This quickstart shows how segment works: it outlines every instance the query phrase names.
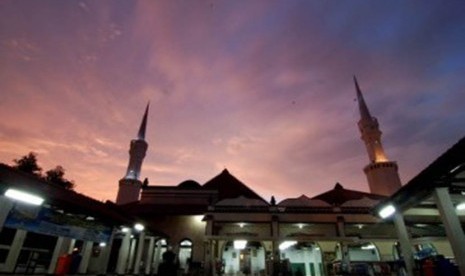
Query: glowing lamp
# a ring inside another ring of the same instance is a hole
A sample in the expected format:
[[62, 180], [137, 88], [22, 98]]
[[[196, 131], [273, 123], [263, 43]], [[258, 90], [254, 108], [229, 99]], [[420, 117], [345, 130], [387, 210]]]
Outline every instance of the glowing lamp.
[[36, 205], [40, 205], [44, 202], [43, 198], [26, 192], [14, 189], [9, 188], [5, 193], [5, 196], [28, 204]]
[[380, 217], [384, 219], [387, 218], [395, 213], [396, 209], [395, 208], [392, 204], [389, 204], [381, 209], [378, 214]]
[[298, 243], [295, 241], [285, 241], [283, 242], [279, 245], [279, 249], [281, 250], [285, 250], [290, 247]]
[[456, 206], [457, 211], [458, 210], [465, 210], [465, 202], [463, 202], [459, 204]]
[[238, 250], [244, 249], [246, 248], [247, 242], [246, 240], [235, 240], [234, 243], [234, 249], [240, 249]]
[[141, 223], [137, 223], [134, 225], [134, 229], [137, 231], [139, 231], [139, 232], [144, 230], [145, 229], [144, 225], [140, 224]]

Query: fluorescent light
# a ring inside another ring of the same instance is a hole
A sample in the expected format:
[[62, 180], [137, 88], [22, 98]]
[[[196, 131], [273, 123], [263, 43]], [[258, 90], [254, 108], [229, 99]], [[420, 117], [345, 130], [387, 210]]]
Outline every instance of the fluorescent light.
[[121, 231], [124, 233], [127, 233], [131, 230], [127, 227], [122, 227]]
[[134, 229], [138, 231], [143, 231], [145, 229], [144, 225], [140, 224], [141, 223], [137, 223], [134, 225]]
[[378, 214], [379, 214], [380, 217], [384, 219], [390, 216], [395, 213], [396, 210], [394, 206], [390, 204], [381, 209]]
[[102, 242], [100, 243], [99, 244], [100, 247], [105, 247], [106, 245], [106, 243], [104, 242]]
[[459, 204], [456, 206], [457, 211], [458, 210], [465, 210], [465, 202], [463, 202]]
[[285, 241], [283, 242], [279, 245], [279, 249], [281, 250], [285, 250], [290, 247], [298, 243], [295, 241]]
[[234, 248], [237, 249], [245, 249], [246, 245], [247, 245], [247, 241], [245, 240], [235, 240], [234, 243]]
[[370, 245], [361, 246], [361, 249], [364, 250], [369, 250], [377, 248], [372, 244], [368, 244]]
[[34, 205], [41, 205], [44, 201], [44, 199], [38, 196], [29, 193], [14, 189], [9, 188], [5, 193], [5, 196], [22, 202]]

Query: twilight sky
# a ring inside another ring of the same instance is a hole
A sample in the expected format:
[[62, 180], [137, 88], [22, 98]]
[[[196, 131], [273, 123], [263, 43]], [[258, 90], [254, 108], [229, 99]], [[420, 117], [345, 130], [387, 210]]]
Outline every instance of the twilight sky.
[[65, 168], [67, 178], [76, 181], [76, 190], [99, 200], [115, 199], [119, 179], [124, 176], [128, 161], [129, 141], [135, 137], [147, 102], [151, 102], [146, 139], [150, 146], [142, 168], [142, 176], [149, 178], [151, 185], [175, 185], [190, 178], [202, 184], [226, 169], [268, 200], [274, 194], [278, 200], [302, 195], [313, 196], [330, 189], [339, 181], [347, 189], [369, 191], [362, 168], [369, 162], [356, 125], [359, 118], [352, 75], [356, 74], [371, 112], [380, 122], [385, 150], [389, 158], [398, 162], [402, 184], [409, 180], [465, 134], [465, 4], [461, 1], [242, 1], [41, 1], [3, 0], [0, 5], [0, 162], [8, 164], [31, 151], [38, 153], [39, 164], [47, 171], [59, 164]]

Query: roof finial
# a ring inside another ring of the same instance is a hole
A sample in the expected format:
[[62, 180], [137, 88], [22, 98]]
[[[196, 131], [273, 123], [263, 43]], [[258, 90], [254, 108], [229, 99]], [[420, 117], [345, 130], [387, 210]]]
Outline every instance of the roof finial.
[[356, 76], [354, 75], [353, 77], [356, 89], [357, 97], [357, 99], [359, 107], [360, 115], [362, 119], [370, 119], [372, 118], [367, 106], [364, 100], [362, 93], [358, 84]]
[[140, 126], [138, 134], [138, 140], [145, 140], [145, 136], [147, 121], [148, 112], [150, 103], [150, 101], [149, 101], [146, 107], [145, 113], [144, 114], [143, 119]]

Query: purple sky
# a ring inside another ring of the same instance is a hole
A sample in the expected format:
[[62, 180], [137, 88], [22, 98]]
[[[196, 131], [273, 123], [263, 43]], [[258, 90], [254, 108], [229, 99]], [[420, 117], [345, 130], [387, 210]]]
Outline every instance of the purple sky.
[[100, 200], [115, 200], [118, 182], [126, 171], [129, 143], [136, 135], [146, 103], [151, 102], [146, 139], [149, 147], [141, 175], [149, 178], [151, 185], [175, 185], [189, 178], [204, 183], [225, 168], [266, 199], [273, 195], [279, 200], [304, 194], [312, 196], [330, 189], [339, 181], [345, 188], [369, 191], [363, 170], [369, 160], [356, 125], [358, 118], [352, 75], [356, 74], [371, 112], [380, 122], [385, 150], [389, 158], [398, 162], [404, 184], [465, 134], [465, 4], [461, 1], [155, 1], [37, 1], [5, 0], [0, 3], [0, 162], [8, 164], [31, 151], [38, 153], [39, 164], [46, 170], [60, 164], [66, 169], [66, 177], [76, 182], [78, 191]]

